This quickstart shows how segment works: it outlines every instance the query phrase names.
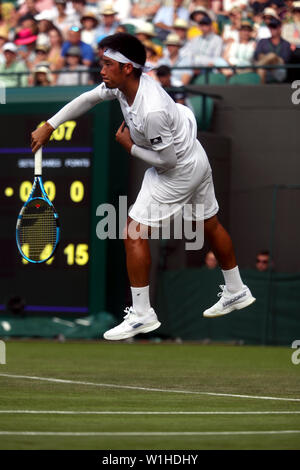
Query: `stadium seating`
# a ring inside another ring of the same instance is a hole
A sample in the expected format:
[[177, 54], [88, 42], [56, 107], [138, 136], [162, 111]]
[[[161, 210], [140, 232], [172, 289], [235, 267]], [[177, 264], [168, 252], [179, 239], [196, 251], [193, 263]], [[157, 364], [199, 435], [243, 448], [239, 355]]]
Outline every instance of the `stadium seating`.
[[200, 75], [195, 78], [192, 83], [194, 85], [203, 85], [207, 84], [214, 85], [222, 85], [226, 84], [227, 80], [227, 78], [221, 73], [214, 73], [210, 72], [209, 74], [208, 72], [207, 78], [204, 73]]
[[258, 74], [254, 72], [248, 72], [250, 73], [246, 73], [236, 74], [231, 77], [230, 77], [228, 82], [229, 84], [240, 85], [251, 85], [260, 84], [261, 82], [260, 78]]
[[213, 112], [214, 107], [214, 103], [212, 98], [200, 96], [192, 96], [188, 98], [193, 109], [196, 119], [199, 130], [205, 131], [210, 128]]

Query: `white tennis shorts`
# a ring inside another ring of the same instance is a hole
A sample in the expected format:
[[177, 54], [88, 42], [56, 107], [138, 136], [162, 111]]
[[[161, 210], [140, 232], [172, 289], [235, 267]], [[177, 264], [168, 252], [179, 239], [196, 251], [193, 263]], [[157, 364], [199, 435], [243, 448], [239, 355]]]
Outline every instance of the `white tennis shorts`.
[[172, 217], [183, 211], [185, 206], [189, 203], [192, 214], [192, 220], [205, 220], [213, 216], [218, 212], [219, 208], [215, 195], [211, 168], [206, 153], [198, 140], [195, 140], [195, 145], [191, 157], [187, 163], [178, 164], [175, 168], [159, 174], [155, 168], [149, 168], [145, 173], [140, 191], [135, 202], [129, 211], [129, 216], [134, 220], [145, 225], [155, 227], [159, 227], [163, 221], [168, 220]]

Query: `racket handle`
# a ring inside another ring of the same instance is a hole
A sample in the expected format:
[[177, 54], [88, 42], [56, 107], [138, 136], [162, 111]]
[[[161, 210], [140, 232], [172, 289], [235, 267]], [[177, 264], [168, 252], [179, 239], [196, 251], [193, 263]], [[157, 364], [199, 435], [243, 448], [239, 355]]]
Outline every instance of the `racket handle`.
[[35, 154], [35, 176], [41, 176], [42, 174], [42, 147], [40, 147]]

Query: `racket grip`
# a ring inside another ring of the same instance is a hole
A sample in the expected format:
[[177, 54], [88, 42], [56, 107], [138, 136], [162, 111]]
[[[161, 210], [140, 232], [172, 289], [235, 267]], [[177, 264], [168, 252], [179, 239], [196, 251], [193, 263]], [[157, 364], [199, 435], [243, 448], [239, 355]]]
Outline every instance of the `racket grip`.
[[40, 147], [35, 154], [35, 176], [41, 176], [42, 174], [42, 147]]

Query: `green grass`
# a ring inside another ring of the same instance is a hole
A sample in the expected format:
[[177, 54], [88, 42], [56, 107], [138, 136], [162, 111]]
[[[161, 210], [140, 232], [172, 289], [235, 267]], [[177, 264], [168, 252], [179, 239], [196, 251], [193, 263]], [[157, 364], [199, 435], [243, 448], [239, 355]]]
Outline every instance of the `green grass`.
[[[300, 365], [293, 365], [291, 361], [292, 348], [211, 345], [154, 343], [138, 343], [74, 342], [60, 343], [44, 341], [8, 341], [7, 346], [7, 365], [0, 365], [0, 373], [64, 379], [102, 384], [214, 393], [238, 394], [269, 397], [300, 398]], [[227, 432], [300, 430], [300, 414], [242, 415], [111, 415], [0, 414], [0, 431], [71, 432], [163, 432], [167, 434], [158, 436], [58, 436], [20, 436], [14, 435], [0, 436], [0, 449], [162, 449], [300, 449], [300, 434], [275, 434], [167, 436], [168, 432]], [[0, 376], [0, 410], [123, 411], [216, 411], [300, 411], [300, 401], [284, 401], [199, 394], [189, 394], [75, 384], [57, 383]]]

